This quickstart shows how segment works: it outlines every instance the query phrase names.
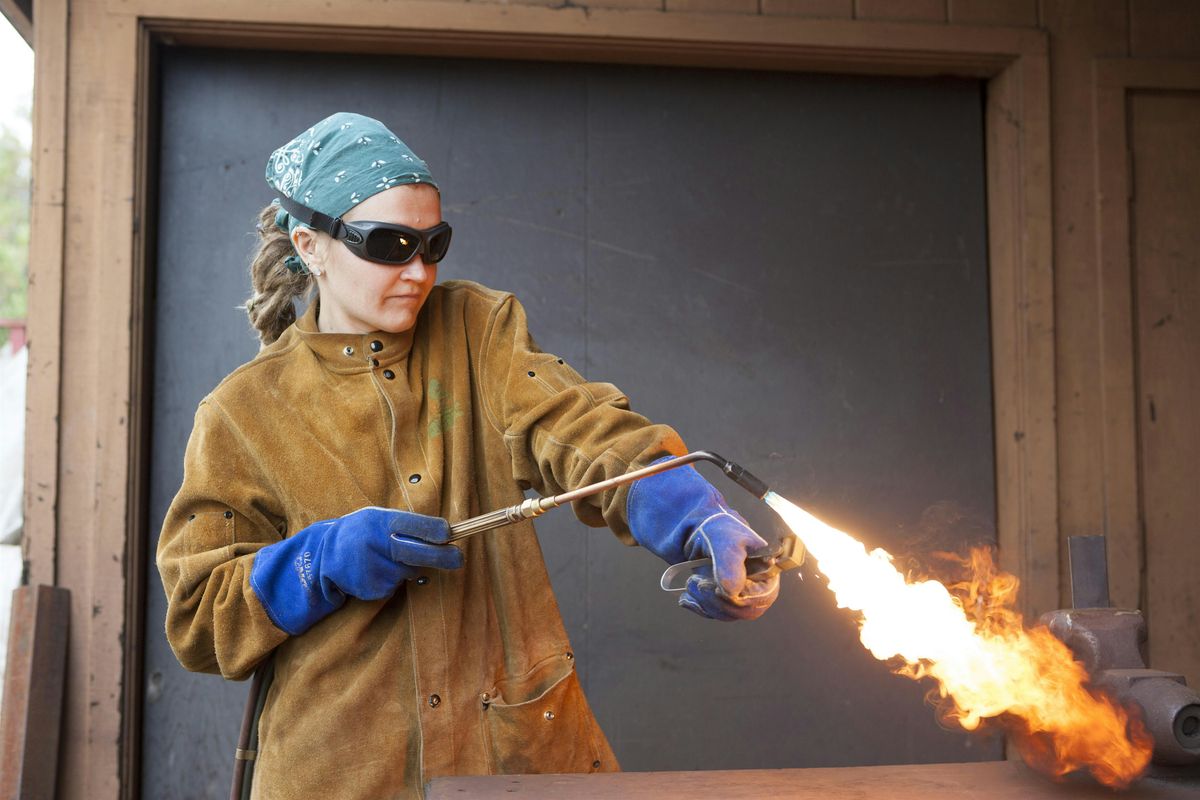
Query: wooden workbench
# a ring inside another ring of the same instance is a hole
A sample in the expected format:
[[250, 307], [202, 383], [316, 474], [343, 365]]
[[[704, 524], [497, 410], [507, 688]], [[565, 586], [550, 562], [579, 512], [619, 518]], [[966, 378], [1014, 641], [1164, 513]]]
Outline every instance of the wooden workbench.
[[426, 800], [478, 800], [522, 798], [529, 800], [557, 800], [581, 798], [588, 800], [692, 800], [696, 798], [796, 800], [839, 800], [843, 798], [890, 800], [1041, 800], [1179, 800], [1200, 798], [1200, 780], [1178, 781], [1143, 779], [1125, 792], [1116, 793], [1090, 780], [1074, 778], [1058, 784], [1034, 773], [1016, 761], [971, 763], [799, 769], [592, 774], [588, 775], [526, 775], [438, 778], [427, 784]]

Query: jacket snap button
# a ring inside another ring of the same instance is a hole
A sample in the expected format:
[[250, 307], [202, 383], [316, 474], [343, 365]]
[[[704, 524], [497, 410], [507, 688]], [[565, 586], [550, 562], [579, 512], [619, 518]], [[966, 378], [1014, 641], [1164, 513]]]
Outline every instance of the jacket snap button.
[[555, 717], [554, 711], [548, 710], [544, 714], [544, 718], [548, 721], [552, 721]]
[[409, 476], [408, 481], [412, 484], [418, 484], [421, 480], [421, 474], [414, 474]]
[[391, 380], [395, 378], [395, 374], [392, 370], [388, 369], [383, 371], [383, 375], [386, 379]]
[[594, 761], [593, 760], [592, 767], [594, 769], [599, 769], [601, 766], [601, 762], [598, 760]]
[[383, 349], [383, 345], [381, 341], [377, 340], [373, 340], [370, 344], [370, 349], [374, 352], [379, 352]]
[[431, 707], [436, 707], [440, 705], [441, 701], [440, 696], [436, 694], [432, 694], [429, 698], [429, 703]]
[[429, 583], [429, 579], [427, 576], [421, 576], [416, 579], [416, 584], [423, 586]]
[[231, 519], [233, 516], [233, 512], [229, 510], [228, 510], [224, 512], [224, 517], [227, 519]]
[[347, 345], [343, 351], [346, 356], [353, 356], [354, 352], [354, 347]]
[[536, 373], [533, 371], [528, 371], [527, 373], [529, 377], [535, 377]]
[[378, 367], [379, 363], [378, 359], [372, 357], [371, 362], [371, 363], [373, 367]]

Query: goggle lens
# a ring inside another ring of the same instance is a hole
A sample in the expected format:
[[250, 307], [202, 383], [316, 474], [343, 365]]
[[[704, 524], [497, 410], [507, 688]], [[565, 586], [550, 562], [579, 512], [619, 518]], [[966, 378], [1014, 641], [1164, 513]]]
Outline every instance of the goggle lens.
[[[423, 248], [425, 259], [428, 263], [436, 263], [443, 259], [448, 250], [451, 238], [451, 228], [443, 223], [433, 229], [431, 233], [416, 231], [411, 233], [378, 228], [370, 231], [361, 247], [367, 258], [379, 262], [395, 264], [403, 264], [411, 261]], [[425, 247], [421, 248], [424, 240]]]
[[418, 251], [420, 242], [414, 237], [404, 234], [388, 231], [377, 230], [372, 232], [367, 238], [365, 247], [368, 257], [374, 260], [386, 262], [404, 263], [412, 259]]

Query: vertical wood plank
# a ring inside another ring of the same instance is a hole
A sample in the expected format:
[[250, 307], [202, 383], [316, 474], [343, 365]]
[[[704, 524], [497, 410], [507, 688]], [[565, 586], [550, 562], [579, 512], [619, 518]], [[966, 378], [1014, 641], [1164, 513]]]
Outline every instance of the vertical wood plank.
[[31, 217], [28, 301], [28, 379], [26, 399], [24, 528], [23, 549], [31, 583], [53, 585], [56, 581], [56, 519], [59, 493], [60, 373], [63, 276], [68, 48], [67, 31], [67, 0], [39, 0], [37, 5], [38, 23], [35, 33], [35, 77], [33, 111]]
[[1051, 255], [1049, 80], [1047, 57], [1026, 55], [989, 83], [987, 106], [988, 202], [991, 279], [997, 476], [998, 538], [1002, 565], [1021, 580], [1020, 608], [1029, 618], [1059, 606], [1059, 555], [1057, 539], [1057, 466], [1055, 421], [1053, 273]]
[[68, 197], [63, 302], [61, 492], [72, 499], [59, 508], [59, 550], [73, 555], [59, 562], [58, 583], [72, 588], [72, 618], [66, 707], [70, 724], [65, 726], [59, 777], [62, 798], [116, 798], [120, 791], [123, 682], [129, 510], [131, 348], [133, 227], [137, 35], [137, 19], [110, 12], [102, 3], [76, 1], [70, 12], [70, 75], [67, 131], [83, 132], [69, 138], [67, 152]]
[[1139, 433], [1146, 563], [1145, 611], [1148, 624], [1150, 666], [1184, 674], [1190, 686], [1200, 685], [1200, 638], [1196, 635], [1200, 596], [1196, 572], [1200, 559], [1200, 537], [1197, 533], [1200, 516], [1200, 376], [1200, 228], [1196, 224], [1196, 209], [1200, 207], [1200, 91], [1163, 93], [1133, 92], [1129, 106], [1134, 191], [1130, 209], [1135, 271]]
[[1048, 30], [1053, 54], [1051, 79], [1054, 102], [1052, 110], [1054, 181], [1053, 185], [1055, 289], [1058, 465], [1062, 605], [1068, 604], [1066, 537], [1110, 532], [1106, 488], [1106, 470], [1122, 468], [1105, 454], [1103, 335], [1104, 324], [1097, 293], [1094, 163], [1095, 124], [1091, 91], [1092, 59], [1098, 56], [1123, 56], [1127, 46], [1127, 10], [1125, 0], [1042, 0], [1043, 26]]
[[1102, 527], [1096, 531], [1106, 535], [1111, 603], [1116, 607], [1135, 608], [1142, 607], [1142, 539], [1136, 452], [1136, 414], [1132, 282], [1129, 255], [1129, 197], [1126, 125], [1126, 90], [1118, 70], [1111, 69], [1111, 63], [1100, 60], [1095, 66], [1095, 176], [1098, 279], [1095, 284], [1098, 297], [1101, 382], [1099, 397], [1101, 412]]

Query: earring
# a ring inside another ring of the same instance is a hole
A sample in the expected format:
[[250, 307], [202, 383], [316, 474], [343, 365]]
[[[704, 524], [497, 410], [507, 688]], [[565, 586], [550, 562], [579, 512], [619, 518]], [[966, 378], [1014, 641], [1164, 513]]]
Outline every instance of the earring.
[[323, 271], [315, 268], [309, 267], [309, 270], [314, 277], [318, 277], [322, 275]]

